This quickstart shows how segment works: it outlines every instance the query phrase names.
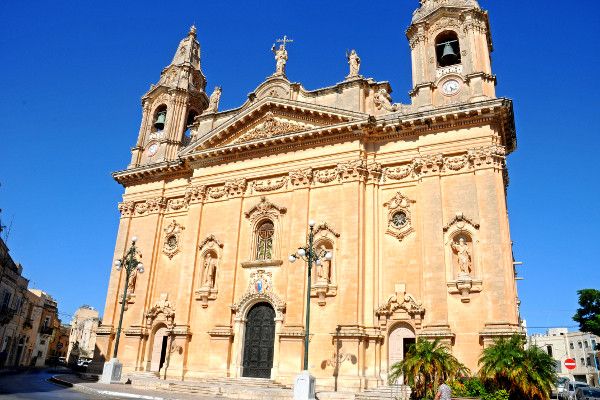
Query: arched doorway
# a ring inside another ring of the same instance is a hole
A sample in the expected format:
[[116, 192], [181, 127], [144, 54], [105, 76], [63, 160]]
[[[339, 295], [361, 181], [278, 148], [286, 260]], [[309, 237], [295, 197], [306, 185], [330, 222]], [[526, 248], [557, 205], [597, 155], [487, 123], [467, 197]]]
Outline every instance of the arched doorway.
[[242, 376], [246, 377], [263, 378], [270, 378], [273, 365], [274, 342], [275, 332], [275, 312], [272, 306], [267, 303], [258, 303], [252, 307], [248, 313], [244, 340], [243, 361], [243, 369]]
[[163, 366], [165, 362], [167, 350], [168, 340], [167, 330], [166, 326], [162, 326], [156, 330], [153, 336], [152, 345], [152, 351], [150, 357], [150, 372], [159, 372]]
[[[414, 330], [407, 324], [399, 324], [394, 326], [389, 335], [388, 346], [388, 372], [394, 364], [403, 360], [408, 352], [410, 346], [416, 342]], [[398, 383], [403, 383], [403, 377], [399, 377]]]

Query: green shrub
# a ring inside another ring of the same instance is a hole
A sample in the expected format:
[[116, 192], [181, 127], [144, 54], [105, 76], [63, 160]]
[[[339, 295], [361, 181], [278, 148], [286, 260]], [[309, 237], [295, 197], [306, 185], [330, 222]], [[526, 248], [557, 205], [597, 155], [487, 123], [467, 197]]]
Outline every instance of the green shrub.
[[496, 391], [492, 393], [483, 395], [481, 399], [484, 400], [509, 400], [509, 394], [506, 390], [502, 389]]

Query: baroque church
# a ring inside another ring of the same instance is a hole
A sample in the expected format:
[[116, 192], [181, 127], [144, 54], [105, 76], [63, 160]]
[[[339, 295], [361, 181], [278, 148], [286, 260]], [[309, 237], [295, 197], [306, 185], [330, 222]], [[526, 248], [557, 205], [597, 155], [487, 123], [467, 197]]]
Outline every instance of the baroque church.
[[[505, 157], [517, 148], [512, 101], [495, 95], [496, 78], [491, 67], [492, 42], [488, 15], [475, 0], [421, 0], [406, 33], [411, 52], [413, 82], [410, 104], [393, 103], [390, 83], [362, 76], [357, 51], [347, 53], [349, 72], [338, 84], [310, 91], [287, 77], [288, 47], [286, 37], [273, 47], [274, 72], [234, 109], [220, 110], [220, 86], [207, 96], [196, 29], [192, 27], [158, 81], [142, 98], [142, 122], [127, 168], [112, 175], [124, 188], [114, 259], [121, 259], [134, 242], [145, 267], [144, 273], [134, 272], [127, 283], [124, 269], [111, 272], [103, 322], [97, 334], [100, 360], [112, 357], [121, 307], [124, 311], [118, 355], [125, 372], [143, 371], [172, 379], [190, 380], [208, 377], [256, 377], [289, 384], [303, 368], [307, 296], [310, 300], [309, 369], [321, 387], [363, 389], [385, 385], [391, 366], [404, 358], [409, 346], [419, 338], [443, 340], [459, 360], [475, 371], [481, 351], [494, 340], [521, 331], [506, 199], [508, 180]], [[293, 263], [288, 257], [306, 244], [311, 231], [315, 250], [333, 254], [312, 267], [312, 281], [308, 285], [307, 263], [300, 259]]]

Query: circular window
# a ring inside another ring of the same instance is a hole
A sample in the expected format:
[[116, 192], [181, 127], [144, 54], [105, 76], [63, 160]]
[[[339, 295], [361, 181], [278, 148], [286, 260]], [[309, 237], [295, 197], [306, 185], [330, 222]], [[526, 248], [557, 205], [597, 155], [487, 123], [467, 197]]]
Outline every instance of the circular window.
[[408, 218], [406, 213], [404, 211], [400, 211], [395, 213], [394, 213], [391, 220], [391, 224], [396, 228], [401, 228], [405, 226], [408, 222]]

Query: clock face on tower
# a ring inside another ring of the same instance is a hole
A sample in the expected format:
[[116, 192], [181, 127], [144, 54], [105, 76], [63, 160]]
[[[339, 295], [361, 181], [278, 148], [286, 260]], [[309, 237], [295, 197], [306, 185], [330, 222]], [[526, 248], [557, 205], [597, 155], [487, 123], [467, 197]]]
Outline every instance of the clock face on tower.
[[155, 155], [158, 149], [158, 144], [156, 143], [154, 143], [150, 145], [147, 150], [148, 151], [148, 155], [151, 156]]
[[453, 95], [457, 93], [460, 89], [460, 82], [454, 79], [450, 79], [443, 83], [442, 88], [443, 93], [447, 95]]

